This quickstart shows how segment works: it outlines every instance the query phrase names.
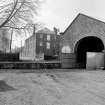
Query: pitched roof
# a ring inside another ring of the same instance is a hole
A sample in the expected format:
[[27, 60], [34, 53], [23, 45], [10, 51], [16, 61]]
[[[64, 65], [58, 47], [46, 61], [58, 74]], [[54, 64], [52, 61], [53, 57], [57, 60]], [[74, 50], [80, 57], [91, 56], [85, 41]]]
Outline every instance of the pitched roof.
[[45, 28], [44, 28], [40, 30], [36, 33], [38, 33], [49, 34], [55, 34], [55, 32], [50, 30], [51, 29]]
[[72, 25], [72, 23], [73, 25], [75, 21], [81, 16], [92, 19], [92, 20], [97, 21], [103, 24], [105, 24], [105, 22], [102, 21], [97, 19], [90, 16], [84, 15], [86, 14], [79, 13], [76, 17], [66, 29], [63, 33], [64, 34]]

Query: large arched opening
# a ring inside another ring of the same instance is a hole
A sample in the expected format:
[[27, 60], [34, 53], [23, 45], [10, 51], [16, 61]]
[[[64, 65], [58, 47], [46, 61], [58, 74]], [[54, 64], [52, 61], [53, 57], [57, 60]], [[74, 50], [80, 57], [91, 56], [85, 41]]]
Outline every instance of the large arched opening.
[[92, 36], [88, 36], [88, 37], [83, 38], [78, 41], [75, 46], [75, 50], [74, 48], [76, 55], [77, 53], [77, 62], [83, 65], [82, 66], [82, 67], [86, 67], [86, 53], [89, 52], [102, 52], [103, 49], [104, 51], [104, 45], [101, 39], [97, 37]]

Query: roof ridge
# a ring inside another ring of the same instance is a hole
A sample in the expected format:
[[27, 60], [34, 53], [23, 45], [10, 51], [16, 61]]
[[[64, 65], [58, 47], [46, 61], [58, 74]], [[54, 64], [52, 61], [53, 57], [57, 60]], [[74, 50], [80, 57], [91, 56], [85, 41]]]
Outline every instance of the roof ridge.
[[84, 16], [93, 20], [98, 21], [104, 24], [105, 24], [105, 22], [102, 21], [98, 19], [91, 16], [86, 15], [82, 13], [79, 13], [70, 24], [65, 30], [63, 33], [64, 34], [69, 28], [69, 27], [73, 26], [72, 25], [75, 21], [80, 15]]

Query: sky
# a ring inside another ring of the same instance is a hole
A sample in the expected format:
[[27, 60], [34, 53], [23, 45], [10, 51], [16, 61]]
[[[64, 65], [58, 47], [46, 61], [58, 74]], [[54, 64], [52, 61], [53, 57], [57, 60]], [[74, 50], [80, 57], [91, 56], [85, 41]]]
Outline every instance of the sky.
[[[103, 21], [105, 22], [105, 0], [44, 0], [44, 1], [41, 5], [40, 9], [38, 11], [37, 21], [38, 21], [43, 24], [42, 25], [44, 28], [45, 26], [50, 29], [53, 30], [53, 27], [59, 28], [60, 32], [64, 32], [65, 30], [75, 18], [78, 14], [78, 13], [82, 13], [84, 14], [92, 17]], [[20, 46], [21, 44], [21, 40], [25, 39], [24, 38], [20, 40], [20, 37], [19, 40], [16, 38], [12, 38], [14, 39], [12, 43], [13, 43], [13, 48], [18, 45]], [[23, 42], [24, 44], [24, 41]]]
[[82, 13], [84, 14], [100, 20], [105, 21], [105, 0], [44, 0], [44, 3], [41, 4], [41, 7], [39, 11], [38, 21], [42, 22], [44, 25], [45, 26], [46, 26], [51, 29], [53, 29], [53, 27], [55, 27], [59, 28], [62, 33], [70, 24], [73, 20], [78, 14], [78, 13]]

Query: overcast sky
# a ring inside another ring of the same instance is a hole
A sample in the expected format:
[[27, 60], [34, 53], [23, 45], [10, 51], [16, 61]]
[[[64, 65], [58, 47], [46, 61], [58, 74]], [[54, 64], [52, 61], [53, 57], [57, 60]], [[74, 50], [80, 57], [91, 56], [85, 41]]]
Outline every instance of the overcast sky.
[[91, 16], [100, 20], [105, 21], [105, 0], [45, 0], [45, 3], [43, 3], [41, 8], [39, 12], [39, 15], [38, 20], [39, 20], [45, 24], [48, 28], [53, 28], [54, 26], [59, 28], [61, 30], [59, 31], [64, 31], [72, 21], [77, 15], [78, 13], [82, 13], [87, 15], [90, 16]]
[[[60, 32], [63, 32], [70, 24], [77, 15], [78, 13], [82, 13], [86, 15], [90, 16], [103, 21], [105, 22], [105, 0], [43, 0], [46, 2], [42, 3], [41, 7], [39, 11], [38, 21], [39, 21], [46, 25], [48, 28], [53, 29], [54, 26], [60, 29]], [[15, 40], [13, 41], [13, 45], [15, 45], [15, 43], [19, 45], [20, 47], [19, 41]], [[16, 39], [15, 37], [14, 39]], [[21, 44], [21, 41], [20, 42]]]

